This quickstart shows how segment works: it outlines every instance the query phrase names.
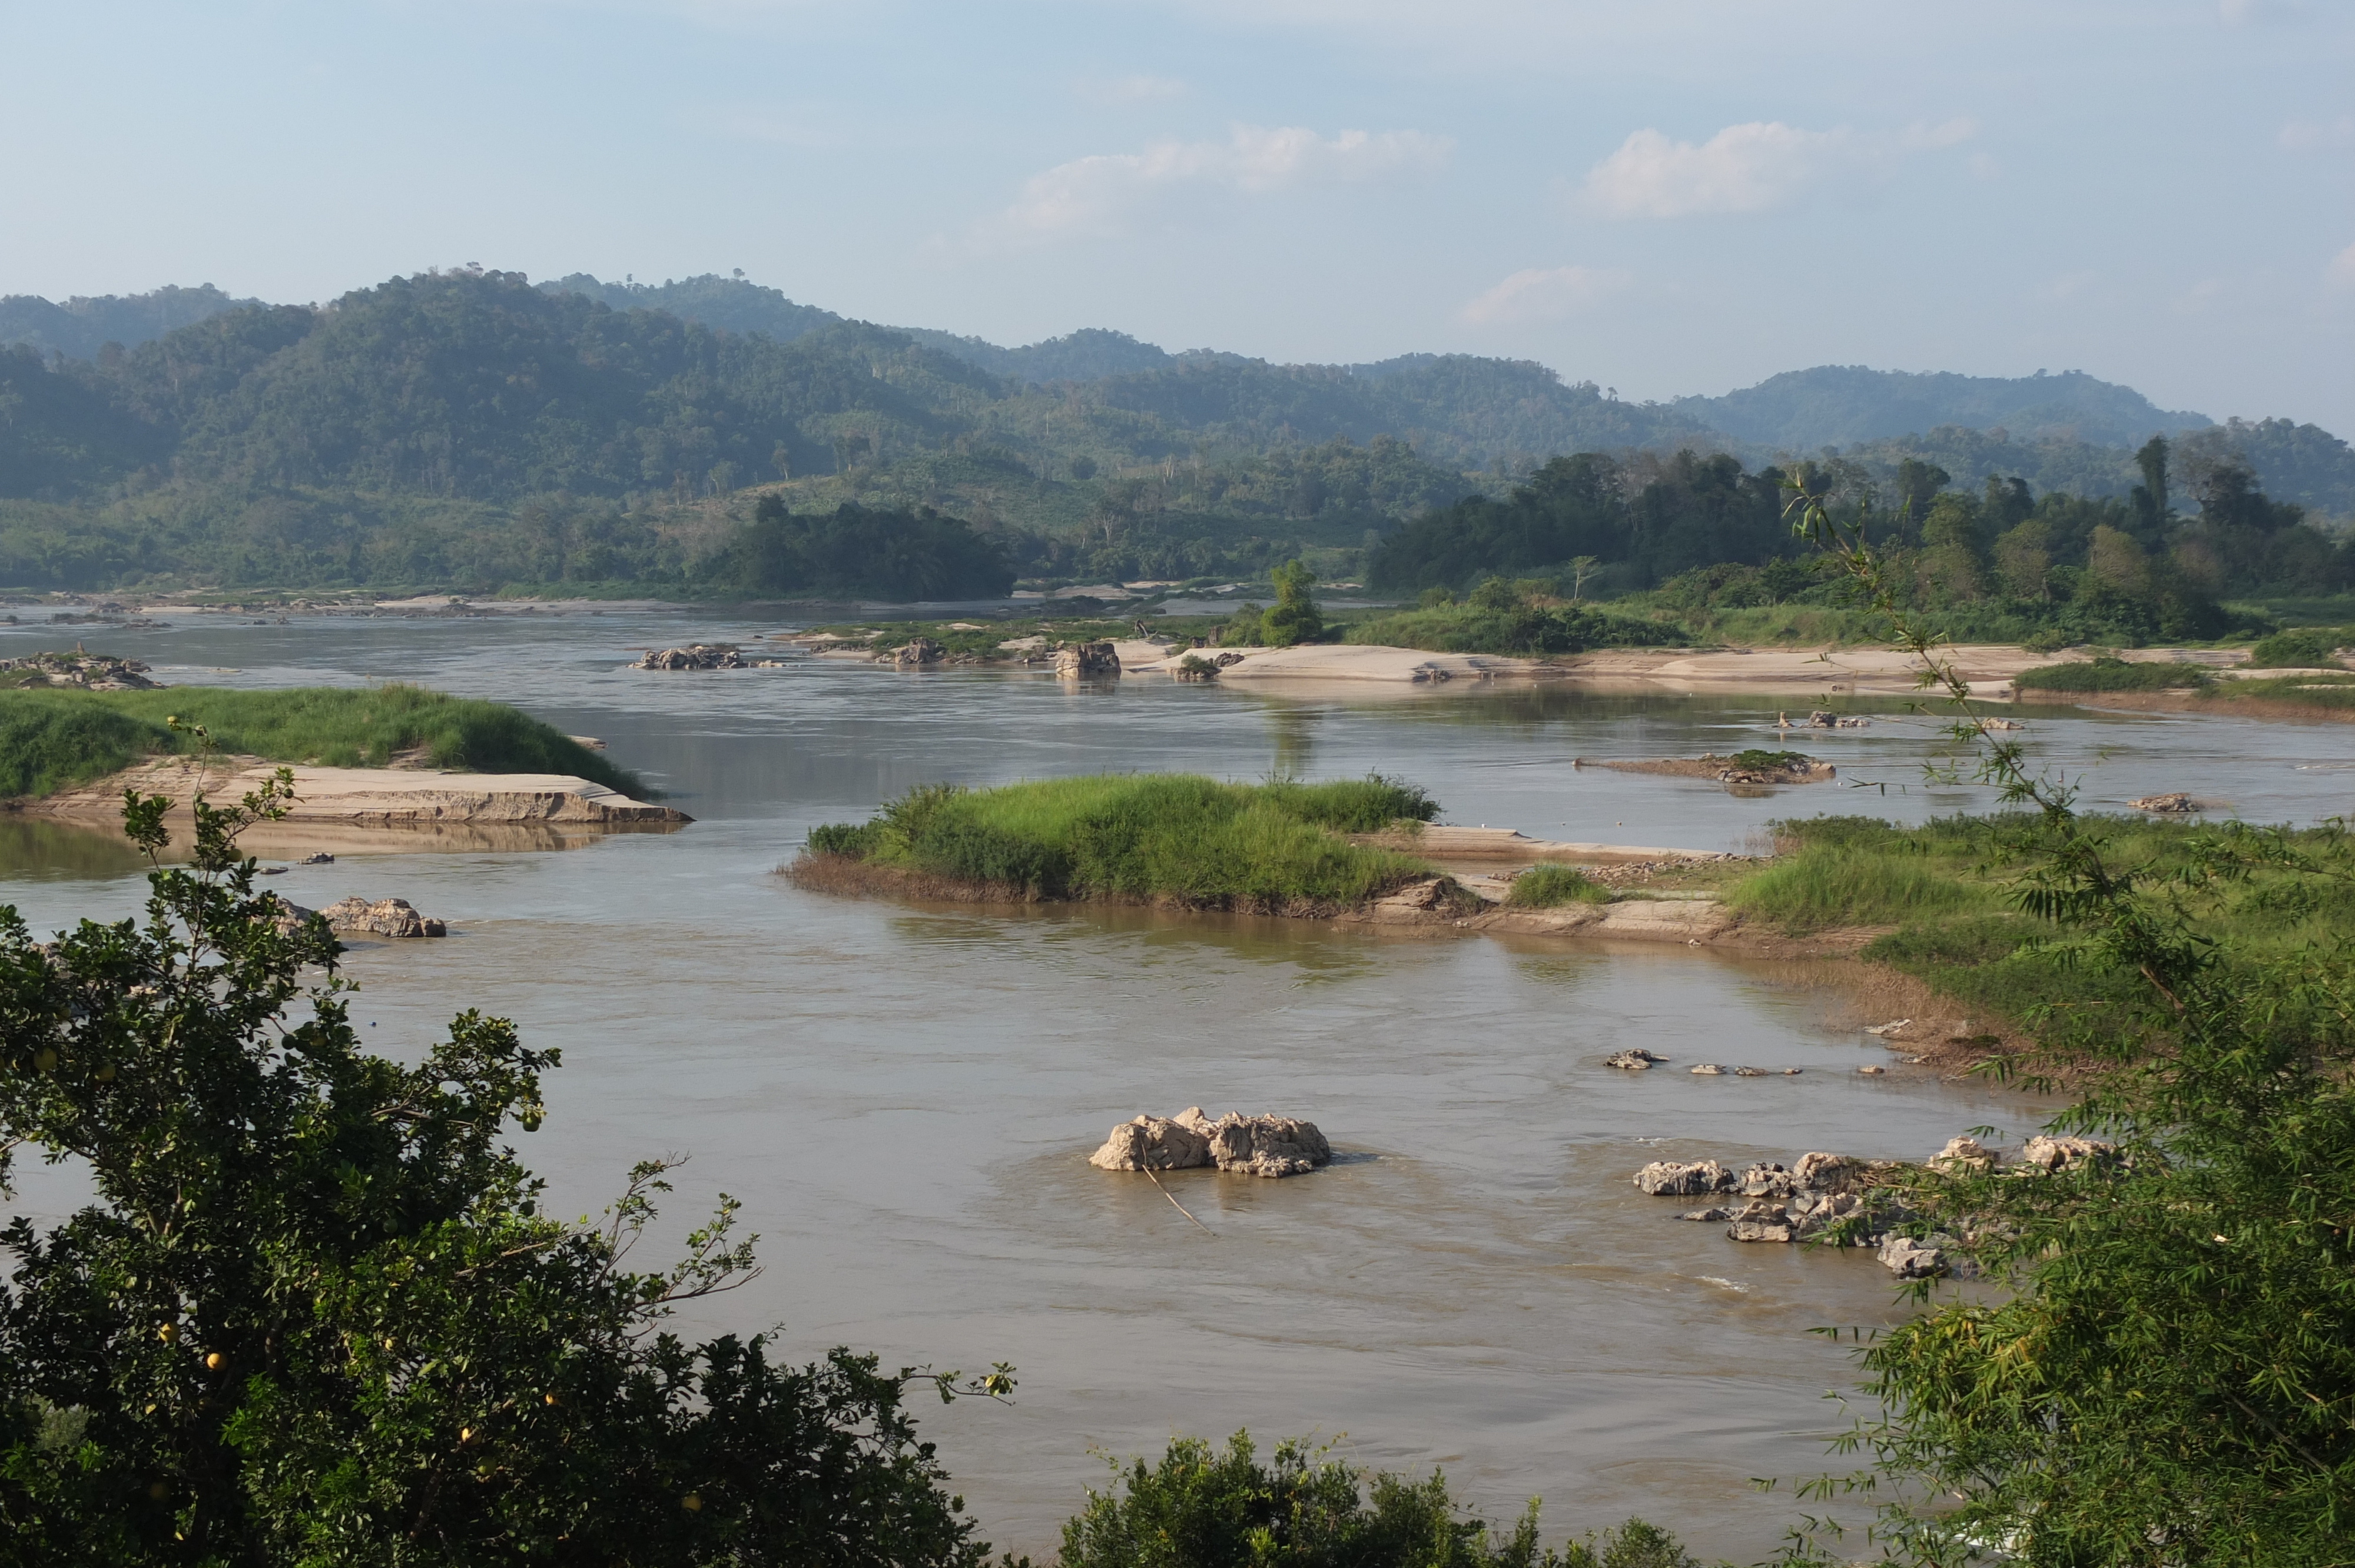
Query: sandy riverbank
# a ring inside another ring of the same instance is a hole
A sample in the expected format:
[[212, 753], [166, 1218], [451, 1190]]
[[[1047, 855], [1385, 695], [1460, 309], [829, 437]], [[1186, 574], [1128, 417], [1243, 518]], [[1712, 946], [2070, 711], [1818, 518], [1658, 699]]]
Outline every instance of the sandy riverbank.
[[[410, 768], [341, 768], [295, 765], [293, 798], [284, 821], [250, 829], [241, 842], [260, 853], [354, 850], [540, 849], [568, 847], [613, 832], [671, 831], [693, 820], [674, 808], [635, 800], [602, 785], [570, 775], [482, 774]], [[154, 759], [94, 782], [39, 799], [8, 802], [7, 810], [26, 817], [100, 828], [119, 827], [124, 789], [168, 796], [180, 804], [172, 816], [182, 824], [190, 820], [189, 798], [200, 787], [215, 803], [230, 803], [261, 788], [280, 765], [250, 757], [230, 757], [201, 766], [188, 757]]]

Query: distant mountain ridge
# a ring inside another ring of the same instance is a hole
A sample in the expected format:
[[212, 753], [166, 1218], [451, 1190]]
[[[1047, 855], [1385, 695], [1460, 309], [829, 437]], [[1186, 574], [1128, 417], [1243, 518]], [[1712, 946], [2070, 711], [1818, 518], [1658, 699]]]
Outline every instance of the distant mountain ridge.
[[[57, 496], [176, 452], [208, 471], [338, 482], [435, 471], [447, 494], [503, 493], [562, 482], [606, 494], [685, 483], [699, 491], [724, 471], [739, 485], [842, 466], [847, 450], [900, 461], [917, 445], [997, 443], [1039, 478], [1175, 459], [1231, 461], [1238, 452], [1395, 437], [1423, 462], [1494, 489], [1554, 455], [1578, 450], [1732, 451], [1753, 464], [1835, 448], [1873, 464], [1922, 455], [1966, 482], [1998, 472], [2084, 494], [2122, 493], [2136, 482], [2128, 453], [2152, 434], [2182, 435], [2246, 458], [2271, 493], [2337, 516], [2355, 515], [2355, 450], [2328, 431], [2283, 420], [2215, 422], [2078, 371], [2001, 378], [1828, 366], [1785, 373], [1727, 395], [1630, 404], [1529, 360], [1416, 353], [1369, 365], [1284, 365], [1204, 348], [1174, 354], [1125, 334], [1094, 327], [1015, 348], [934, 329], [874, 327], [738, 276], [611, 282], [580, 272], [527, 286], [545, 302], [588, 302], [646, 324], [625, 334], [669, 368], [635, 392], [590, 383], [634, 371], [581, 366], [547, 405], [626, 418], [637, 452], [590, 451], [569, 416], [536, 415], [538, 430], [476, 472], [443, 433], [402, 431], [390, 407], [361, 410], [364, 389], [322, 365], [319, 385], [369, 429], [357, 437], [319, 408], [298, 414], [267, 389], [296, 373], [303, 356], [264, 368], [261, 361], [346, 307], [261, 306], [208, 285], [129, 296], [0, 299], [0, 352], [11, 344], [89, 363], [111, 342], [140, 362], [157, 341], [218, 320], [231, 357], [188, 381], [187, 357], [216, 353], [192, 338], [173, 351], [172, 397], [185, 401], [206, 377], [260, 378], [203, 408], [163, 407], [154, 374], [126, 364], [106, 396], [131, 400], [108, 415], [84, 391], [12, 377], [37, 425], [0, 440], [2, 494]], [[285, 428], [261, 446], [234, 427], [243, 409]], [[872, 384], [885, 360], [902, 365], [915, 402]], [[556, 339], [611, 333], [569, 314]], [[782, 417], [766, 386], [800, 387]], [[356, 440], [376, 455], [320, 463]], [[340, 354], [330, 329], [303, 355]], [[869, 378], [866, 390], [836, 378], [844, 369]], [[716, 341], [676, 339], [680, 323]]]
[[70, 297], [62, 305], [31, 294], [0, 296], [0, 347], [20, 344], [46, 353], [59, 352], [76, 359], [94, 359], [106, 343], [114, 342], [130, 348], [228, 311], [261, 305], [261, 300], [236, 299], [208, 283], [191, 288], [166, 286], [145, 294], [126, 296]]
[[1683, 397], [1671, 405], [1738, 440], [1790, 451], [1806, 451], [1955, 427], [1982, 430], [2003, 429], [2015, 439], [2066, 440], [2109, 446], [2137, 446], [2153, 435], [2208, 428], [2215, 422], [2201, 413], [2162, 410], [2132, 388], [2099, 380], [2079, 370], [2022, 377], [1980, 377], [1946, 372], [1910, 373], [1828, 366], [1775, 375], [1763, 383], [1717, 397]]

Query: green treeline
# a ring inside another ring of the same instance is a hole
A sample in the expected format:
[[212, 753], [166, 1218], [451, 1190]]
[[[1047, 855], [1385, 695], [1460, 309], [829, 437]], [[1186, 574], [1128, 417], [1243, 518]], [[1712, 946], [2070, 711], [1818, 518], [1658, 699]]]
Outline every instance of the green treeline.
[[1872, 516], [1904, 608], [1944, 612], [1955, 635], [2119, 644], [2213, 638], [2245, 628], [2221, 607], [2223, 596], [2286, 589], [2324, 595], [2355, 584], [2355, 548], [2312, 527], [2300, 506], [2268, 499], [2243, 461], [2203, 461], [2188, 486], [2197, 512], [2178, 510], [2170, 443], [2156, 437], [2137, 454], [2142, 481], [2126, 496], [2094, 500], [2054, 492], [2037, 496], [2024, 479], [1990, 477], [1980, 491], [1954, 488], [1948, 471], [1915, 458], [1902, 460], [1888, 485], [1842, 460], [1746, 472], [1733, 459], [1681, 452], [1664, 462], [1624, 462], [1589, 452], [1554, 461], [1501, 501], [1476, 496], [1421, 518], [1386, 536], [1369, 555], [1369, 582], [1394, 590], [1457, 586], [1497, 572], [1588, 584], [1697, 625], [1717, 613], [1780, 605], [1847, 606], [1852, 596], [1815, 570], [1783, 519], [1786, 478], [1830, 491], [1846, 517]]
[[[216, 751], [280, 762], [335, 767], [384, 767], [405, 754], [435, 768], [488, 773], [550, 773], [580, 777], [638, 798], [646, 794], [641, 779], [548, 725], [501, 704], [396, 684], [374, 687], [260, 690], [196, 687], [113, 692], [28, 689], [0, 693], [0, 797], [40, 796], [112, 773], [152, 755], [193, 754], [202, 743], [186, 726], [203, 726]], [[165, 722], [173, 716], [184, 722], [176, 731]]]

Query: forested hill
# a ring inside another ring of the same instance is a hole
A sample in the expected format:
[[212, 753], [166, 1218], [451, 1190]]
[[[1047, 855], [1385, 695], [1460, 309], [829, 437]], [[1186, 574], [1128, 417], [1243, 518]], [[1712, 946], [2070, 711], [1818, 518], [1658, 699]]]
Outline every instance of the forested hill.
[[[1015, 570], [1049, 577], [1243, 576], [1298, 553], [1345, 574], [1391, 529], [1477, 493], [1497, 498], [1564, 453], [1732, 455], [1756, 472], [1768, 451], [1720, 432], [1686, 406], [1628, 403], [1528, 361], [1423, 354], [1360, 366], [1288, 366], [1204, 350], [1174, 355], [1115, 333], [1089, 331], [1018, 349], [850, 321], [736, 278], [612, 284], [581, 275], [537, 285], [520, 275], [472, 270], [401, 278], [313, 307], [240, 302], [211, 288], [111, 300], [8, 301], [0, 320], [31, 343], [0, 349], [0, 586], [93, 588], [151, 580], [319, 585], [589, 581], [721, 585], [758, 503], [772, 496], [796, 515], [891, 516], [907, 539], [943, 540], [933, 515], [1000, 541]], [[2037, 493], [2123, 497], [2140, 481], [2129, 446], [1950, 425], [1849, 446], [1842, 461], [1883, 485], [1909, 460], [1932, 462], [1964, 485], [2019, 478]], [[2269, 494], [2333, 517], [2355, 514], [2355, 451], [2314, 426], [2236, 420], [2180, 438], [2187, 462], [2243, 461]], [[2149, 404], [2084, 376], [1993, 383], [1918, 376], [1899, 381], [1981, 397], [1980, 411], [2014, 408], [1987, 388], [2054, 386], [2131, 419]], [[851, 580], [830, 544], [803, 549], [811, 582]], [[1844, 418], [1870, 373], [1841, 372], [1825, 406]], [[1971, 408], [1923, 403], [1924, 418]]]
[[1949, 373], [1915, 374], [1828, 366], [1779, 374], [1756, 386], [1715, 397], [1689, 397], [1676, 399], [1673, 407], [1744, 443], [1802, 452], [1955, 427], [1985, 431], [2001, 429], [2022, 440], [2058, 440], [2104, 446], [2136, 447], [2151, 436], [2209, 427], [2213, 421], [2196, 412], [2161, 410], [2137, 391], [2076, 371], [2015, 378], [1969, 376]]
[[108, 342], [130, 347], [230, 310], [261, 305], [261, 301], [234, 299], [209, 283], [192, 288], [166, 287], [136, 296], [74, 296], [61, 304], [31, 295], [0, 296], [0, 345], [25, 345], [45, 354], [55, 351], [74, 358], [95, 359]]

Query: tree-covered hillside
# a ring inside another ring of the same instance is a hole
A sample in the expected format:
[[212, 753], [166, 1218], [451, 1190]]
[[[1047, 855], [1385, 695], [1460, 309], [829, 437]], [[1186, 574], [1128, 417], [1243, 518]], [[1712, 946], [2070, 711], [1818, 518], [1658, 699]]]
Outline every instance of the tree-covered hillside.
[[[1529, 362], [1423, 354], [1359, 366], [1287, 366], [1209, 350], [1173, 355], [1119, 334], [1088, 330], [1021, 348], [848, 321], [736, 277], [613, 284], [581, 274], [535, 286], [520, 275], [470, 269], [397, 279], [316, 307], [238, 303], [215, 290], [166, 291], [125, 301], [9, 302], [0, 322], [118, 330], [88, 355], [0, 347], [0, 587], [633, 584], [663, 591], [755, 591], [744, 540], [764, 499], [799, 515], [900, 518], [900, 537], [946, 548], [927, 515], [967, 524], [1020, 574], [1070, 581], [1252, 575], [1299, 555], [1329, 577], [1353, 573], [1401, 524], [1477, 514], [1479, 544], [1432, 545], [1433, 522], [1385, 548], [1389, 580], [1430, 576], [1398, 552], [1425, 550], [1439, 576], [1550, 558], [1529, 537], [1514, 486], [1571, 453], [1609, 463], [1619, 508], [1669, 507], [1624, 542], [1556, 551], [1604, 556], [1629, 583], [1675, 576], [1708, 547], [1750, 561], [1753, 501], [1732, 500], [1765, 465], [1831, 458], [1733, 440], [1680, 405], [1634, 404]], [[2033, 494], [2125, 498], [2139, 480], [2131, 448], [1951, 423], [1848, 445], [1837, 460], [1889, 495], [1909, 465], [1938, 467], [1962, 485], [2021, 479]], [[2328, 432], [2276, 419], [2197, 429], [2178, 452], [2186, 477], [2239, 464], [2260, 488], [2327, 516], [2355, 516], [2355, 453]], [[2025, 387], [2140, 418], [2138, 396], [2079, 376], [1997, 382], [1824, 372], [1781, 378], [1756, 392], [1813, 388], [1839, 418], [1893, 387], [1929, 411], [1987, 416]], [[943, 561], [979, 559], [962, 546], [865, 582], [866, 593], [942, 580]], [[832, 567], [812, 578], [851, 592], [853, 578]]]
[[34, 295], [0, 296], [0, 345], [24, 345], [46, 354], [59, 353], [72, 358], [95, 359], [109, 342], [130, 347], [224, 312], [261, 304], [261, 301], [235, 299], [209, 283], [192, 288], [166, 286], [143, 295], [73, 297], [59, 304]]
[[1690, 397], [1675, 399], [1675, 408], [1741, 441], [1800, 453], [1954, 426], [1982, 431], [2004, 430], [2025, 440], [2053, 440], [2131, 448], [2155, 435], [2202, 428], [2212, 422], [2201, 414], [2159, 409], [2134, 389], [2097, 380], [2081, 371], [2011, 378], [1879, 371], [1861, 366], [1824, 366], [1779, 374], [1756, 386], [1715, 397]]

